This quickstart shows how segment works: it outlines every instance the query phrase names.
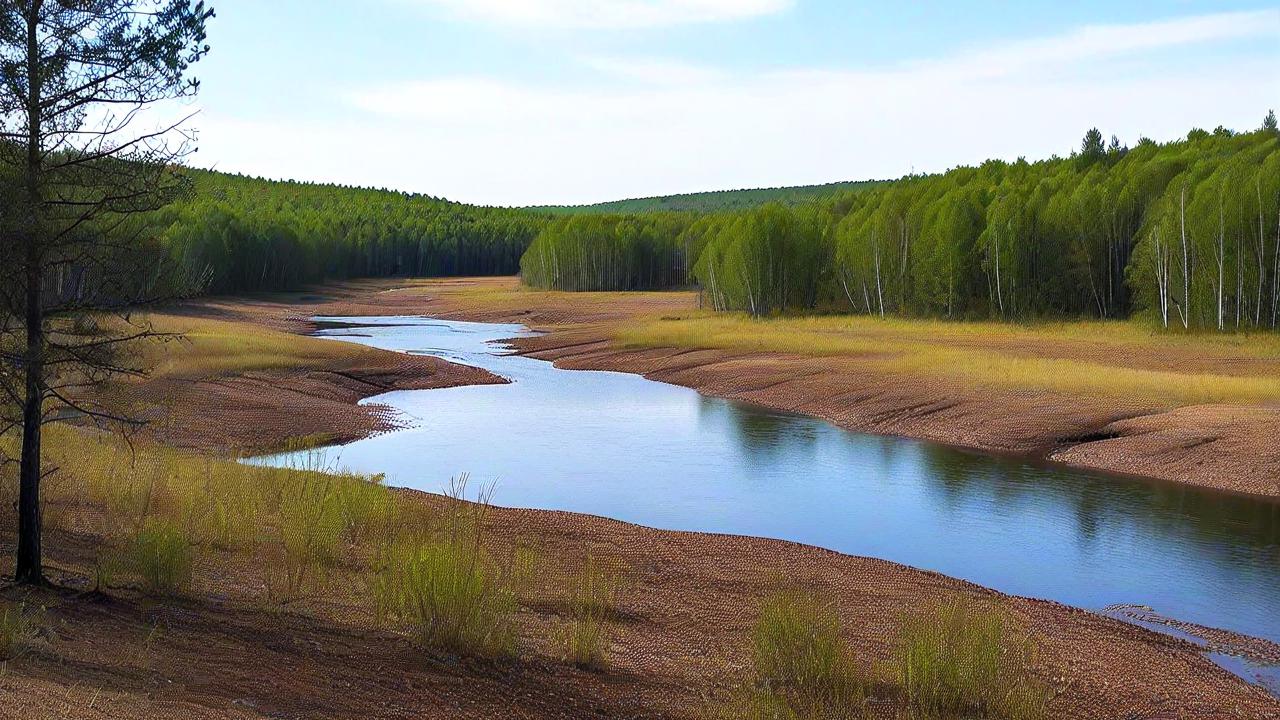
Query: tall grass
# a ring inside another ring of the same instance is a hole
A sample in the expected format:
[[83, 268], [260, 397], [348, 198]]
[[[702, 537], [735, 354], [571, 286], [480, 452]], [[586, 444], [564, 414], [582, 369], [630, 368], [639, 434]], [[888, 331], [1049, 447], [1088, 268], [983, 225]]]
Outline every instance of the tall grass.
[[558, 638], [562, 659], [580, 668], [596, 671], [601, 671], [607, 668], [607, 650], [609, 643], [609, 619], [618, 613], [617, 604], [618, 580], [616, 575], [605, 570], [596, 559], [589, 557], [581, 569], [570, 578], [567, 605], [571, 621], [560, 631]]
[[146, 520], [137, 534], [129, 554], [132, 567], [142, 580], [145, 588], [150, 592], [160, 594], [175, 593], [188, 588], [192, 581], [195, 552], [191, 544], [181, 530], [172, 521], [153, 517]]
[[369, 588], [378, 617], [408, 623], [423, 646], [462, 656], [497, 658], [513, 655], [516, 648], [515, 614], [518, 603], [501, 567], [490, 558], [483, 546], [484, 521], [489, 505], [489, 491], [482, 490], [473, 504], [464, 501], [468, 478], [456, 478], [448, 493], [450, 501], [438, 524], [422, 538], [396, 539], [386, 542], [377, 552]]
[[758, 701], [788, 700], [793, 708], [816, 717], [828, 717], [862, 705], [865, 695], [865, 681], [840, 633], [840, 621], [833, 602], [811, 592], [783, 591], [773, 595], [763, 603], [753, 636], [753, 657], [759, 688], [765, 695], [756, 697]]
[[7, 661], [17, 658], [26, 648], [28, 643], [34, 635], [34, 626], [27, 615], [25, 605], [21, 603], [11, 603], [0, 601], [0, 661]]
[[904, 621], [901, 633], [901, 647], [897, 661], [897, 677], [910, 707], [919, 717], [968, 717], [1007, 720], [1039, 720], [1046, 717], [1047, 691], [1027, 670], [1032, 658], [1029, 643], [1007, 615], [1001, 611], [981, 609], [967, 600], [957, 599], [934, 606]]

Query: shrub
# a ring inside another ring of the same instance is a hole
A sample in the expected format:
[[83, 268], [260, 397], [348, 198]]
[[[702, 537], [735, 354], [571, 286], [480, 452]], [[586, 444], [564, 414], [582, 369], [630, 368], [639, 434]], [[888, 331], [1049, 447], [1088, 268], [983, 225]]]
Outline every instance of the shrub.
[[359, 544], [370, 539], [392, 524], [396, 509], [392, 492], [383, 484], [384, 478], [380, 475], [369, 478], [357, 476], [344, 476], [337, 482], [336, 491], [338, 504], [343, 526], [349, 541], [353, 544]]
[[979, 609], [963, 598], [935, 606], [903, 623], [898, 666], [899, 681], [913, 710], [929, 716], [959, 715], [1008, 720], [1036, 720], [1045, 716], [1046, 692], [1027, 672], [1031, 649], [1003, 611]]
[[188, 587], [192, 579], [194, 551], [184, 534], [169, 521], [153, 517], [146, 520], [134, 539], [131, 555], [133, 568], [141, 578], [146, 589], [153, 593], [172, 593]]
[[283, 553], [284, 594], [292, 596], [322, 576], [325, 567], [337, 561], [344, 527], [341, 505], [335, 487], [336, 480], [307, 473], [283, 494], [279, 508], [279, 531]]

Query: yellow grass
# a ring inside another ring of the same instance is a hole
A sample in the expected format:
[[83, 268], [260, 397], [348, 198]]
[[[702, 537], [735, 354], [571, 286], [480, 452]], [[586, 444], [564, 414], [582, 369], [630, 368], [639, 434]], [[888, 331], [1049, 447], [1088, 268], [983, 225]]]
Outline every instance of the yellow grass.
[[629, 347], [684, 347], [784, 353], [839, 358], [853, 369], [958, 380], [967, 385], [1017, 391], [1049, 391], [1063, 394], [1141, 400], [1164, 406], [1214, 402], [1258, 404], [1280, 401], [1280, 337], [1273, 335], [1191, 335], [1160, 332], [1136, 322], [1085, 322], [1020, 325], [985, 322], [951, 322], [840, 316], [756, 320], [739, 314], [686, 313], [676, 317], [637, 319], [618, 328], [617, 339]]
[[249, 323], [161, 314], [146, 317], [156, 330], [163, 333], [180, 333], [181, 337], [168, 342], [150, 344], [147, 351], [154, 376], [207, 377], [273, 369], [322, 367], [339, 359], [364, 356], [377, 351], [358, 345], [276, 331]]

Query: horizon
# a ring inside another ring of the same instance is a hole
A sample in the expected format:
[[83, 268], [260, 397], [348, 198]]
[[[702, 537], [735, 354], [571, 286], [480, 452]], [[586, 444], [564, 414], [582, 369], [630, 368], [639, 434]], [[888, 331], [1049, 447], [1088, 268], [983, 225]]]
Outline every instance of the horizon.
[[734, 189], [791, 187], [931, 173], [986, 160], [1066, 156], [1090, 126], [1133, 144], [1140, 135], [1168, 143], [1194, 127], [1251, 130], [1280, 97], [1280, 10], [1261, 2], [1181, 2], [1156, 10], [1134, 4], [1083, 3], [1069, 8], [1034, 2], [1012, 11], [985, 2], [924, 10], [872, 4], [852, 8], [825, 0], [754, 0], [536, 1], [377, 0], [375, 13], [338, 7], [319, 12], [297, 0], [267, 5], [227, 0], [209, 29], [213, 53], [195, 69], [203, 84], [193, 127], [200, 132], [200, 151], [189, 162], [194, 166], [267, 178], [397, 189], [478, 205], [513, 207], [566, 206]]

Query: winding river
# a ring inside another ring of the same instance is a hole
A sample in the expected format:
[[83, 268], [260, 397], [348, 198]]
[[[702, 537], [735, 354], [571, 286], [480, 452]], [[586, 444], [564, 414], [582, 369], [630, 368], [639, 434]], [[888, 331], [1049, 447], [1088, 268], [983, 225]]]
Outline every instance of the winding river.
[[[823, 421], [701, 395], [693, 390], [621, 373], [560, 370], [547, 362], [510, 354], [498, 341], [528, 333], [523, 326], [402, 318], [329, 318], [323, 336], [395, 351], [426, 354], [491, 370], [512, 384], [390, 393], [368, 400], [397, 409], [408, 428], [323, 451], [329, 463], [358, 472], [384, 474], [391, 485], [439, 492], [453, 475], [466, 472], [479, 481], [496, 481], [495, 504], [596, 514], [659, 528], [750, 535], [784, 539], [934, 570], [1013, 594], [1045, 598], [1097, 611], [1119, 604], [1145, 605], [1164, 616], [1280, 642], [1280, 504], [1162, 483], [1107, 476], [1051, 464], [972, 453], [925, 442], [850, 432]], [[1224, 667], [1276, 689], [1280, 673], [1230, 657], [1214, 656]], [[294, 454], [255, 459], [276, 465], [300, 462]]]

